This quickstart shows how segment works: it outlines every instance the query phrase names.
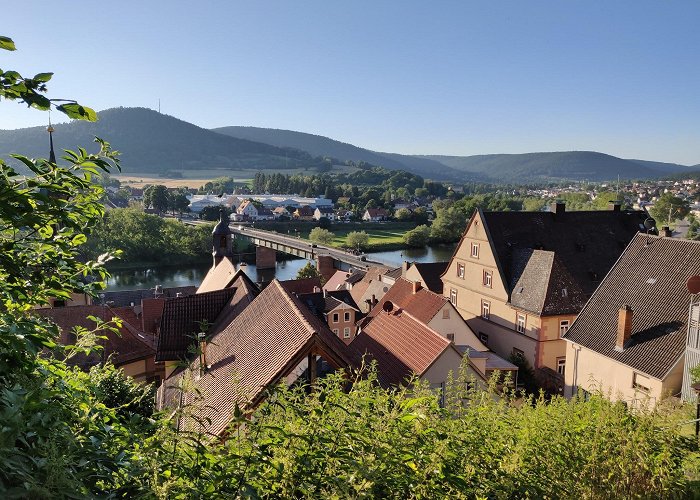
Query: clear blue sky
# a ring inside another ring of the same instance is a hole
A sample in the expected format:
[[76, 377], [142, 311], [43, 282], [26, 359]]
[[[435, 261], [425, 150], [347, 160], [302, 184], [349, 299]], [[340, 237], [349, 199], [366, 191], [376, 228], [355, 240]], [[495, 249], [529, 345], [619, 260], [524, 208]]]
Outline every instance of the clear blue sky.
[[[660, 1], [519, 0], [515, 1], [293, 1], [203, 2], [181, 1], [50, 1], [25, 8], [18, 3], [2, 10], [2, 33], [15, 39], [19, 51], [0, 53], [0, 68], [17, 70], [24, 74], [54, 70], [49, 96], [74, 98], [98, 110], [119, 106], [142, 106], [157, 109], [159, 97], [163, 112], [204, 127], [246, 125], [288, 129], [319, 134], [375, 150], [414, 154], [472, 154], [575, 150], [596, 150], [623, 157], [700, 164], [700, 1]], [[46, 114], [6, 103], [0, 105], [0, 129], [46, 124]]]

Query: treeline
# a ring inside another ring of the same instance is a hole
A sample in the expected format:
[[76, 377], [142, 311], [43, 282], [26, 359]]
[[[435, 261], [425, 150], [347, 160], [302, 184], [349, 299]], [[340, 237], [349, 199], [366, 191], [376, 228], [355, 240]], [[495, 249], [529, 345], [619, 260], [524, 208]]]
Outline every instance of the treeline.
[[106, 252], [122, 250], [121, 261], [132, 264], [143, 263], [166, 264], [181, 264], [189, 261], [205, 259], [211, 251], [211, 226], [207, 225], [195, 226], [187, 225], [179, 221], [145, 213], [138, 208], [112, 209], [106, 213], [104, 219], [96, 224], [88, 241], [82, 248], [83, 258], [93, 259]]

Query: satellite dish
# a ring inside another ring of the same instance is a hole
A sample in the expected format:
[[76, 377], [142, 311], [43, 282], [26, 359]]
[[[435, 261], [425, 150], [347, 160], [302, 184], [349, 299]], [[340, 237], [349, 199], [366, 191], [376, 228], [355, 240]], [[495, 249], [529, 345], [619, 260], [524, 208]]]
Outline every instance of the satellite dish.
[[383, 305], [382, 307], [385, 312], [389, 313], [393, 310], [394, 306], [392, 302], [390, 301], [386, 301]]
[[696, 275], [689, 277], [686, 283], [687, 288], [690, 293], [692, 294], [696, 294], [700, 293], [700, 276]]
[[644, 226], [647, 231], [654, 229], [656, 226], [656, 220], [650, 217], [643, 222]]

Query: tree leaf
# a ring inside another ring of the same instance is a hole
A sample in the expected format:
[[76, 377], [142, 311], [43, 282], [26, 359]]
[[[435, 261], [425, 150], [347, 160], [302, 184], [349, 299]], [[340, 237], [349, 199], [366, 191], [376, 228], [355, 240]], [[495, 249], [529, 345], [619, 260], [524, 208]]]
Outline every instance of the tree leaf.
[[0, 36], [0, 49], [11, 51], [15, 51], [16, 47], [12, 39], [8, 37], [2, 36]]
[[90, 108], [74, 103], [72, 104], [65, 104], [57, 106], [57, 109], [62, 112], [69, 116], [70, 118], [79, 120], [96, 121], [97, 119], [97, 115], [95, 111]]
[[40, 73], [34, 76], [33, 80], [35, 81], [45, 83], [52, 79], [53, 73], [49, 72], [45, 73]]

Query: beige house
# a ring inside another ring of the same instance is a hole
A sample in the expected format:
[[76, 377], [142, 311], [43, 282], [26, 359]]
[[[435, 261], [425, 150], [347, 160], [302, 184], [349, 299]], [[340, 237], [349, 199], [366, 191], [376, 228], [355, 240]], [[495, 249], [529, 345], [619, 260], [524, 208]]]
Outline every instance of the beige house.
[[617, 204], [609, 211], [566, 212], [564, 203], [556, 203], [549, 212], [485, 212], [480, 210], [473, 215], [442, 278], [444, 295], [456, 308], [482, 343], [503, 357], [521, 356], [533, 367], [541, 384], [553, 391], [562, 391], [566, 362], [566, 344], [561, 338], [571, 325], [586, 301], [648, 216], [645, 211], [622, 211]]
[[700, 242], [639, 234], [632, 241], [586, 305], [564, 338], [567, 344], [566, 395], [573, 396], [580, 390], [590, 392], [601, 390], [614, 399], [620, 399], [633, 404], [679, 394], [681, 390], [686, 352], [700, 346], [688, 346], [686, 341], [688, 329], [689, 307], [694, 296], [687, 289], [686, 282], [689, 277], [700, 274]]
[[298, 296], [299, 300], [309, 308], [313, 314], [325, 321], [332, 332], [346, 344], [348, 344], [356, 337], [356, 322], [359, 320], [361, 313], [348, 290], [329, 291], [325, 289], [319, 292], [300, 294]]

